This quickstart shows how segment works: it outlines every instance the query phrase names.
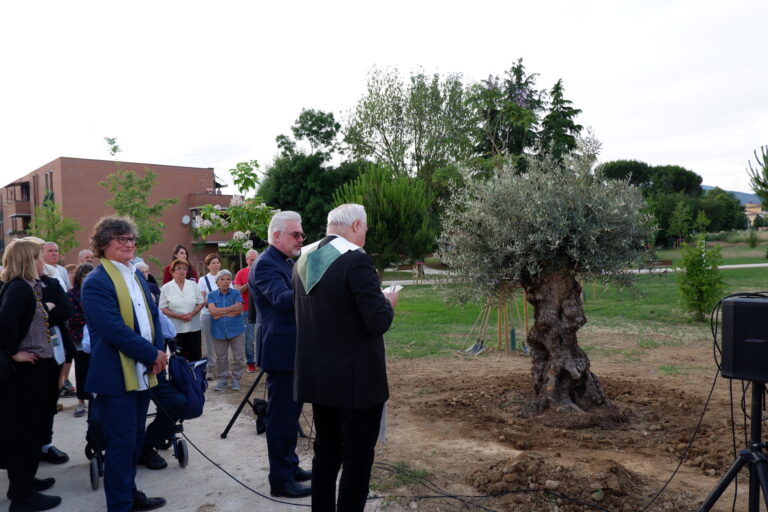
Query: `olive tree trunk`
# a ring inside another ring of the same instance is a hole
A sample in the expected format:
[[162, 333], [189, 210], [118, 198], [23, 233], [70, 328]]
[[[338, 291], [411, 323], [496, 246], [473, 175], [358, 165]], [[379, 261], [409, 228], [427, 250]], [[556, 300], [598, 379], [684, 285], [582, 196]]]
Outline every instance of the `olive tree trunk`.
[[532, 373], [537, 409], [541, 412], [547, 409], [560, 412], [570, 412], [585, 411], [594, 407], [614, 406], [605, 394], [596, 375], [590, 371], [590, 362], [584, 351], [578, 346], [577, 331], [586, 322], [581, 299], [581, 287], [573, 275], [565, 270], [546, 274], [526, 284], [528, 302], [534, 306], [534, 324], [527, 337], [532, 356]]

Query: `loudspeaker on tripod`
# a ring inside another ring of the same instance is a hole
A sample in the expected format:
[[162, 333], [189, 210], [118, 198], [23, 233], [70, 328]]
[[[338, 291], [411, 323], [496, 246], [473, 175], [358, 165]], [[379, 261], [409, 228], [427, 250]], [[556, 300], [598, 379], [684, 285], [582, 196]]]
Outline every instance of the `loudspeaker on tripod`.
[[759, 298], [734, 297], [722, 300], [722, 347], [721, 373], [723, 377], [760, 382], [768, 382], [768, 298]]

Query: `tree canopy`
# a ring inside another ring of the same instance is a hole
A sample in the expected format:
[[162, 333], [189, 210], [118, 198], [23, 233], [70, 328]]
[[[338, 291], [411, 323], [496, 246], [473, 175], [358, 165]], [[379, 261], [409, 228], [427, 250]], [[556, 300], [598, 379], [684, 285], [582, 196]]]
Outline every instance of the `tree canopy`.
[[71, 249], [77, 246], [76, 233], [82, 228], [77, 220], [63, 216], [61, 206], [55, 203], [50, 199], [46, 199], [41, 206], [35, 206], [33, 218], [29, 228], [29, 234], [47, 241], [56, 242], [62, 255]]
[[341, 186], [334, 195], [334, 206], [346, 203], [362, 204], [366, 208], [368, 229], [365, 249], [371, 256], [380, 275], [389, 264], [405, 261], [417, 261], [433, 250], [436, 236], [434, 227], [430, 221], [429, 208], [433, 199], [422, 180], [403, 176], [393, 177], [391, 170], [381, 166], [372, 165], [356, 179]]

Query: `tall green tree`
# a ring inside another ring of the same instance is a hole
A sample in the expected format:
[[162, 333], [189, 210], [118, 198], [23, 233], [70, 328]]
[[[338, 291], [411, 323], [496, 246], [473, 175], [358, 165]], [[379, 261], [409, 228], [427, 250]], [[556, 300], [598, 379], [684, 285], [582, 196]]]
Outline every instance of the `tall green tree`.
[[[116, 160], [117, 171], [107, 176], [105, 180], [98, 183], [114, 195], [112, 199], [107, 200], [105, 204], [114, 209], [116, 214], [131, 217], [138, 227], [139, 235], [136, 247], [137, 254], [147, 255], [150, 260], [159, 263], [158, 259], [147, 254], [151, 247], [162, 239], [165, 225], [161, 220], [165, 210], [170, 205], [175, 204], [178, 200], [174, 198], [159, 199], [154, 205], [150, 203], [149, 197], [158, 175], [145, 167], [145, 174], [142, 178], [134, 170], [123, 170], [120, 162]], [[115, 138], [104, 138], [110, 148], [110, 153], [114, 158], [121, 150]]]
[[337, 136], [342, 126], [335, 119], [333, 113], [314, 109], [302, 109], [301, 113], [294, 124], [291, 129], [294, 136], [297, 140], [306, 140], [310, 145], [312, 154], [321, 153], [330, 156], [338, 147]]
[[472, 111], [466, 104], [466, 93], [461, 76], [453, 74], [442, 76], [436, 74], [429, 76], [422, 72], [412, 73], [407, 83], [396, 68], [384, 71], [375, 70], [370, 73], [366, 93], [356, 104], [346, 123], [344, 139], [354, 159], [365, 159], [388, 166], [397, 176], [417, 176], [430, 183], [431, 177], [437, 169], [453, 164], [469, 157], [471, 153], [471, 141], [468, 134], [473, 122]]
[[298, 152], [293, 154], [280, 156], [267, 170], [258, 192], [264, 202], [274, 208], [297, 211], [302, 215], [302, 228], [311, 241], [324, 236], [327, 214], [333, 207], [333, 195], [338, 187], [358, 177], [366, 166], [364, 163], [346, 162], [337, 167], [327, 166], [324, 154], [306, 154]]
[[616, 160], [602, 163], [596, 167], [595, 172], [609, 179], [622, 180], [628, 180], [630, 184], [643, 188], [647, 188], [651, 181], [652, 167], [644, 162], [633, 160]]
[[583, 127], [575, 122], [575, 118], [581, 113], [580, 109], [573, 108], [570, 100], [565, 99], [562, 79], [559, 79], [549, 92], [549, 103], [548, 112], [541, 122], [542, 126], [539, 135], [541, 148], [558, 162], [562, 162], [564, 156], [577, 148], [577, 138]]
[[738, 229], [745, 229], [747, 226], [747, 221], [741, 203], [734, 195], [719, 188], [719, 186], [709, 190], [704, 194], [699, 202], [699, 207], [711, 221], [708, 231], [720, 231]]
[[759, 155], [757, 150], [754, 150], [755, 165], [754, 168], [751, 161], [748, 162], [747, 171], [750, 178], [750, 183], [754, 192], [760, 198], [762, 205], [768, 205], [768, 146], [761, 146]]
[[473, 85], [470, 90], [468, 102], [474, 111], [474, 116], [477, 121], [473, 133], [475, 155], [482, 159], [487, 160], [497, 169], [505, 159], [512, 157], [516, 162], [516, 168], [521, 172], [525, 170], [526, 160], [519, 157], [532, 150], [537, 144], [537, 132], [542, 112], [544, 91], [536, 89], [536, 74], [527, 74], [521, 58], [506, 73], [503, 78], [491, 75], [485, 80]]
[[691, 230], [693, 220], [691, 208], [682, 201], [677, 203], [669, 222], [669, 232], [673, 234], [678, 239], [686, 239]]
[[645, 203], [639, 190], [625, 182], [603, 179], [592, 172], [591, 165], [595, 156], [580, 148], [579, 153], [562, 165], [551, 158], [528, 157], [528, 172], [522, 176], [509, 166], [488, 180], [468, 180], [464, 189], [455, 192], [444, 215], [439, 245], [441, 257], [461, 285], [450, 290], [461, 298], [483, 300], [508, 293], [519, 285], [526, 290], [528, 301], [534, 306], [534, 324], [526, 340], [531, 348], [533, 385], [538, 409], [565, 412], [604, 408], [617, 415], [622, 415], [611, 403], [597, 377], [591, 370], [588, 355], [578, 346], [577, 331], [586, 321], [582, 303], [580, 279], [614, 279], [624, 282], [631, 281], [632, 275], [624, 272], [629, 262], [642, 260], [645, 256], [645, 247], [652, 234], [650, 218], [644, 211]]
[[28, 231], [30, 235], [35, 236], [47, 241], [56, 242], [62, 255], [77, 246], [76, 233], [82, 229], [77, 220], [63, 216], [61, 206], [55, 203], [50, 199], [46, 199], [41, 206], [34, 207], [34, 215]]
[[356, 203], [365, 206], [368, 220], [368, 227], [365, 250], [370, 253], [380, 276], [388, 265], [404, 261], [417, 261], [433, 250], [436, 236], [428, 211], [433, 199], [422, 180], [402, 176], [392, 177], [392, 171], [381, 166], [370, 165], [366, 172], [354, 180], [341, 186], [333, 196], [335, 206], [346, 203]]

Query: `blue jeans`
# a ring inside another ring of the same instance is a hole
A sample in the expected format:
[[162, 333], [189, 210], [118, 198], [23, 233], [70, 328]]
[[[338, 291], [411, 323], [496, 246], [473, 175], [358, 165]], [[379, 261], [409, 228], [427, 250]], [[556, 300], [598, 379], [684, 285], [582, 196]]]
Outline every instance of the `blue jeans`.
[[245, 346], [246, 364], [255, 364], [257, 357], [254, 350], [255, 340], [255, 324], [248, 322], [248, 311], [243, 311], [241, 315], [245, 328]]

